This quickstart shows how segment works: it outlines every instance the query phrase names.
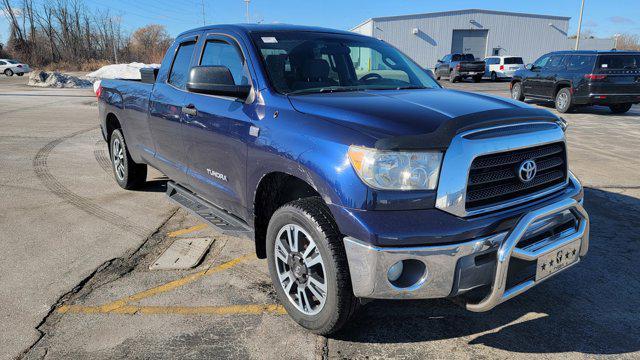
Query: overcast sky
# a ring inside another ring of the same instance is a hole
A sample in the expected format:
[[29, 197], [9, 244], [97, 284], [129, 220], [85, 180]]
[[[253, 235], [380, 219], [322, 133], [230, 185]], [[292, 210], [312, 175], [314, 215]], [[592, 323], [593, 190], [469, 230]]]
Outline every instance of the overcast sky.
[[[277, 22], [306, 25], [313, 25], [348, 30], [364, 20], [373, 17], [474, 8], [564, 16], [571, 17], [569, 33], [575, 33], [579, 14], [580, 0], [537, 0], [533, 1], [487, 0], [480, 1], [458, 0], [436, 1], [428, 0], [251, 0], [250, 7], [251, 22], [273, 23]], [[130, 30], [152, 23], [164, 24], [173, 36], [185, 30], [202, 25], [201, 0], [107, 0], [95, 1], [85, 0], [86, 5], [95, 9], [107, 10], [122, 17], [124, 28]], [[617, 33], [629, 33], [640, 34], [640, 0], [586, 0], [583, 24], [583, 28], [591, 30], [597, 37], [609, 37]], [[244, 0], [204, 0], [206, 24], [221, 23], [237, 23], [246, 21]], [[8, 36], [8, 25], [3, 16], [0, 20], [0, 41], [5, 42]], [[19, 5], [21, 0], [11, 0], [15, 5]], [[48, 0], [34, 0], [40, 3]]]

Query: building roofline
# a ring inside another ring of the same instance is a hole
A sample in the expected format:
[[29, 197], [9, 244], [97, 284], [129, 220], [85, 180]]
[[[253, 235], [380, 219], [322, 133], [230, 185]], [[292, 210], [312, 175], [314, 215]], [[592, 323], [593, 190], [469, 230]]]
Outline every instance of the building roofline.
[[354, 29], [364, 24], [369, 21], [392, 20], [396, 20], [426, 16], [434, 16], [451, 14], [474, 13], [482, 13], [500, 15], [507, 15], [527, 17], [531, 17], [560, 20], [570, 20], [571, 17], [537, 14], [527, 13], [511, 12], [479, 9], [475, 9], [466, 9], [436, 12], [412, 14], [378, 17], [374, 17], [367, 20], [354, 27]]
[[349, 31], [352, 31], [364, 25], [369, 22], [373, 21], [375, 19], [373, 18], [368, 18], [350, 29]]

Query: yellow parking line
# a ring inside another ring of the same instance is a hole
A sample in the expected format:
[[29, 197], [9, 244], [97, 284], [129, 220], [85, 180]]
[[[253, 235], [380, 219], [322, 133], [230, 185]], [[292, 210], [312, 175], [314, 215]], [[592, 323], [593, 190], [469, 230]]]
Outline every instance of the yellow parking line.
[[191, 283], [204, 276], [228, 269], [247, 259], [255, 258], [255, 254], [247, 254], [229, 261], [217, 266], [191, 274], [184, 277], [155, 287], [100, 306], [101, 312], [110, 312], [123, 307], [128, 303], [138, 301], [162, 293], [170, 291], [178, 287]]
[[57, 311], [64, 314], [100, 314], [107, 313], [130, 314], [167, 314], [190, 315], [200, 315], [204, 314], [215, 315], [231, 315], [254, 314], [271, 313], [281, 315], [287, 313], [283, 306], [275, 304], [247, 304], [245, 305], [215, 306], [197, 306], [193, 307], [173, 306], [135, 306], [127, 305], [114, 310], [106, 310], [101, 306], [64, 305], [60, 307]]
[[171, 238], [190, 233], [202, 230], [208, 227], [208, 225], [203, 223], [204, 224], [199, 224], [191, 227], [179, 230], [174, 231], [169, 233], [168, 234], [167, 236]]

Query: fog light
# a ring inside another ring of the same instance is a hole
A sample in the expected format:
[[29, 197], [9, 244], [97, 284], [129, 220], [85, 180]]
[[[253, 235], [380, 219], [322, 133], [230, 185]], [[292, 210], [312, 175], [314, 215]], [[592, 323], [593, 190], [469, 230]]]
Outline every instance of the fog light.
[[402, 273], [403, 269], [403, 261], [398, 261], [389, 268], [387, 276], [388, 276], [388, 280], [391, 282], [396, 282], [394, 281], [398, 280]]

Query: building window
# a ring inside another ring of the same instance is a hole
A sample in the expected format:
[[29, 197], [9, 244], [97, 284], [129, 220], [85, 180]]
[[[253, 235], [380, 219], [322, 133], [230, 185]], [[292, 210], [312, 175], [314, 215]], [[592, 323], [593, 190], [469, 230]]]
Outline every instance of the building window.
[[499, 56], [500, 54], [500, 52], [501, 48], [497, 47], [492, 49], [492, 56]]

